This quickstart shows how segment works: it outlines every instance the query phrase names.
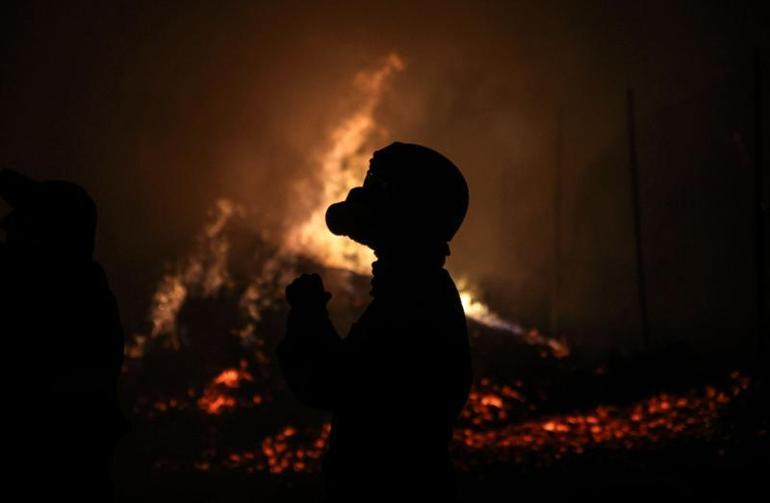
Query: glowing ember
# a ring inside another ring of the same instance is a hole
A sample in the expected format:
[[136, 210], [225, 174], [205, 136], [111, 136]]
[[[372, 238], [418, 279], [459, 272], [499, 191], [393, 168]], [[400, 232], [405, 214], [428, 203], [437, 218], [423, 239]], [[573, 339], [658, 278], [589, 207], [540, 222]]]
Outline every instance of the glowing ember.
[[218, 384], [222, 384], [229, 388], [237, 388], [239, 380], [243, 377], [251, 381], [251, 376], [247, 373], [243, 373], [235, 369], [229, 369], [224, 371], [220, 375], [215, 378], [214, 383]]
[[708, 436], [714, 434], [714, 426], [722, 409], [733, 399], [749, 388], [751, 379], [738, 373], [732, 373], [732, 383], [727, 389], [721, 390], [708, 386], [702, 390], [680, 395], [662, 393], [627, 407], [602, 406], [580, 413], [557, 416], [517, 423], [506, 423], [499, 411], [509, 408], [505, 401], [490, 403], [483, 394], [474, 393], [463, 414], [467, 426], [455, 430], [455, 442], [462, 454], [457, 456], [459, 463], [467, 469], [490, 463], [519, 462], [530, 456], [535, 464], [549, 463], [568, 455], [580, 455], [588, 450], [603, 447], [629, 450], [654, 446], [668, 440], [684, 436]]
[[264, 471], [274, 475], [278, 475], [286, 473], [315, 471], [319, 469], [322, 456], [328, 442], [331, 426], [327, 423], [318, 428], [307, 429], [300, 431], [291, 426], [286, 426], [276, 434], [264, 438], [259, 446], [249, 450], [230, 451], [219, 463], [215, 451], [208, 451], [202, 460], [194, 462], [194, 468], [199, 471], [208, 471], [213, 468], [236, 469], [241, 469], [249, 473], [257, 471]]
[[[226, 369], [216, 376], [212, 381], [205, 389], [202, 396], [197, 401], [198, 407], [205, 412], [209, 414], [218, 414], [227, 409], [235, 408], [238, 404], [236, 398], [228, 394], [227, 390], [238, 389], [244, 381], [253, 382], [255, 378], [247, 371], [248, 361], [242, 360], [240, 369]], [[252, 400], [254, 404], [259, 404], [262, 400], [261, 396], [255, 395]]]
[[207, 392], [199, 401], [199, 407], [210, 414], [219, 414], [225, 409], [230, 409], [236, 407], [236, 400], [232, 397], [220, 394], [215, 394], [212, 396]]
[[[710, 438], [717, 434], [716, 426], [724, 407], [750, 387], [751, 379], [735, 371], [724, 389], [709, 386], [683, 394], [661, 393], [627, 406], [599, 406], [577, 413], [550, 416], [519, 422], [513, 420], [511, 414], [517, 407], [531, 408], [518, 390], [508, 385], [498, 385], [485, 378], [473, 389], [459, 425], [454, 434], [453, 455], [457, 466], [464, 470], [476, 470], [490, 464], [527, 462], [535, 466], [550, 464], [568, 456], [577, 456], [599, 449], [653, 449], [666, 441], [678, 438]], [[259, 446], [249, 450], [219, 452], [215, 449], [207, 450], [203, 458], [193, 463], [196, 469], [206, 471], [213, 469], [242, 469], [248, 472], [265, 471], [276, 475], [294, 472], [312, 472], [320, 470], [320, 461], [329, 437], [330, 425], [326, 423], [319, 427], [299, 429], [286, 425], [276, 434], [265, 437]]]

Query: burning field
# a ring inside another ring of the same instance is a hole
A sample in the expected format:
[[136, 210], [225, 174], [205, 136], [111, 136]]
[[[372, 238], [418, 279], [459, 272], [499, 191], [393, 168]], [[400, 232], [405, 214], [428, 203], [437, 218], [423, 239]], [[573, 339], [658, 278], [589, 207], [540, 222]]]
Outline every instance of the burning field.
[[[334, 297], [329, 309], [342, 334], [368, 301], [370, 252], [350, 241], [330, 235], [324, 224], [324, 210], [362, 180], [372, 148], [389, 142], [389, 132], [375, 122], [375, 110], [396, 75], [407, 68], [399, 55], [391, 54], [377, 67], [364, 70], [353, 79], [357, 107], [330, 134], [318, 156], [317, 177], [297, 184], [298, 193], [313, 194], [305, 218], [289, 223], [278, 238], [254, 229], [249, 207], [224, 198], [216, 201], [189, 253], [170, 265], [151, 299], [148, 331], [131, 337], [123, 380], [123, 396], [134, 429], [128, 450], [151, 467], [152, 475], [195, 474], [200, 476], [249, 475], [279, 486], [317, 473], [330, 430], [327, 417], [299, 406], [289, 394], [274, 363], [273, 349], [282, 335], [286, 311], [282, 290], [296, 275], [308, 271], [319, 271]], [[579, 465], [592, 467], [615, 460], [652, 459], [692, 445], [697, 459], [733, 460], [732, 453], [767, 444], [767, 423], [744, 425], [742, 410], [756, 406], [756, 378], [736, 369], [682, 376], [668, 360], [638, 362], [630, 359], [599, 365], [582, 360], [565, 339], [517, 324], [496, 313], [460, 272], [454, 270], [471, 330], [476, 381], [454, 436], [452, 450], [456, 466], [469, 478], [506, 477]], [[656, 365], [655, 377], [646, 374]]]

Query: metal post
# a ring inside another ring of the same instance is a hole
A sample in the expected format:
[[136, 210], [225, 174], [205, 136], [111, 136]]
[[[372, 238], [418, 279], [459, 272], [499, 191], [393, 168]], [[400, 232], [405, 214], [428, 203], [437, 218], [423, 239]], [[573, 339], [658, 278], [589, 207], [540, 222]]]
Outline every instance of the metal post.
[[763, 358], [766, 350], [768, 328], [766, 324], [766, 290], [765, 286], [766, 270], [766, 215], [767, 209], [764, 197], [765, 181], [764, 175], [763, 128], [762, 63], [760, 50], [757, 46], [754, 53], [754, 148], [754, 188], [756, 239], [755, 249], [756, 259], [757, 339], [757, 347], [759, 359]]
[[563, 109], [560, 107], [557, 113], [556, 157], [554, 166], [553, 195], [553, 245], [552, 268], [552, 284], [550, 318], [550, 330], [552, 335], [557, 336], [560, 329], [559, 323], [560, 305], [561, 267], [561, 213], [562, 183], [563, 143]]
[[636, 263], [636, 274], [641, 325], [644, 348], [649, 349], [649, 326], [645, 277], [641, 228], [641, 211], [640, 202], [639, 179], [636, 144], [635, 117], [633, 90], [627, 89], [627, 117], [629, 160], [631, 187], [631, 194], [633, 206], [633, 216]]

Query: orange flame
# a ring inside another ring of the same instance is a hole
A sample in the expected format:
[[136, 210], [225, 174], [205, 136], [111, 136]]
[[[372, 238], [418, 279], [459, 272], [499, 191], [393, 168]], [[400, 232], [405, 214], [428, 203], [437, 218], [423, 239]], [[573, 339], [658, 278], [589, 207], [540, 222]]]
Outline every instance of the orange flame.
[[[374, 114], [392, 75], [404, 69], [403, 60], [395, 53], [391, 53], [380, 67], [372, 72], [360, 72], [354, 82], [363, 96], [363, 102], [354, 113], [343, 120], [331, 134], [329, 147], [320, 155], [318, 172], [313, 183], [320, 184], [320, 195], [317, 205], [306, 219], [290, 229], [285, 236], [284, 247], [287, 252], [309, 256], [329, 267], [345, 269], [366, 275], [374, 258], [370, 250], [351, 241], [334, 236], [327, 229], [325, 223], [325, 211], [328, 206], [344, 198], [350, 189], [360, 184], [367, 169], [370, 150], [369, 146], [375, 133], [388, 134], [377, 127]], [[302, 186], [303, 192], [307, 194], [307, 187]], [[319, 191], [317, 187], [311, 191]]]
[[[184, 260], [177, 264], [174, 271], [165, 275], [159, 283], [153, 296], [149, 317], [152, 325], [150, 338], [167, 337], [171, 347], [178, 349], [180, 344], [177, 328], [177, 315], [191, 290], [199, 290], [203, 296], [212, 296], [230, 282], [227, 266], [229, 242], [223, 231], [229, 220], [243, 209], [226, 199], [218, 199], [209, 221], [197, 237], [195, 250]], [[141, 347], [137, 353], [141, 354]]]
[[[244, 381], [253, 382], [254, 378], [247, 370], [248, 362], [242, 359], [240, 368], [232, 368], [226, 369], [221, 372], [210, 382], [197, 402], [199, 408], [209, 414], [219, 414], [225, 410], [235, 408], [238, 404], [237, 400], [233, 397], [227, 394], [226, 390], [238, 389]], [[255, 395], [253, 402], [255, 405], [261, 403], [261, 396]]]

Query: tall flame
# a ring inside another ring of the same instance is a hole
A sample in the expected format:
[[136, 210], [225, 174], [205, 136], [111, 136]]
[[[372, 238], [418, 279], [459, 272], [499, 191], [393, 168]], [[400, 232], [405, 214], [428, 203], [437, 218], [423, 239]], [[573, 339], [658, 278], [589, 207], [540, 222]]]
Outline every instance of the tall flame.
[[[344, 198], [348, 191], [361, 183], [365, 173], [371, 149], [370, 145], [375, 132], [387, 137], [387, 131], [377, 127], [374, 115], [390, 77], [405, 67], [399, 55], [390, 54], [382, 66], [373, 72], [360, 72], [355, 81], [364, 98], [359, 109], [345, 120], [331, 133], [329, 146], [320, 157], [318, 178], [314, 181], [320, 184], [318, 205], [314, 208], [307, 219], [290, 228], [284, 242], [284, 249], [290, 253], [308, 255], [327, 266], [351, 271], [361, 274], [368, 274], [374, 257], [370, 249], [331, 234], [325, 225], [325, 211], [328, 206]], [[528, 330], [517, 324], [504, 319], [494, 312], [475, 295], [462, 281], [459, 286], [463, 306], [468, 317], [485, 326], [521, 337], [529, 344], [546, 347], [556, 357], [565, 357], [570, 353], [565, 341], [544, 336], [535, 330]]]
[[328, 206], [344, 198], [349, 190], [361, 183], [365, 173], [370, 153], [369, 145], [375, 133], [388, 133], [377, 127], [374, 114], [389, 80], [394, 73], [404, 70], [404, 63], [398, 55], [391, 53], [380, 67], [372, 72], [360, 72], [354, 80], [363, 98], [361, 105], [353, 114], [345, 119], [330, 135], [330, 145], [320, 156], [318, 173], [314, 182], [320, 183], [320, 195], [317, 205], [306, 219], [289, 230], [284, 241], [286, 251], [310, 256], [329, 267], [344, 269], [364, 274], [368, 273], [374, 257], [370, 250], [347, 239], [340, 239], [329, 232], [325, 224], [325, 211]]
[[[251, 321], [259, 320], [259, 308], [271, 304], [277, 294], [274, 287], [276, 283], [282, 288], [294, 273], [291, 257], [306, 256], [330, 268], [336, 268], [367, 275], [374, 257], [371, 250], [350, 240], [332, 235], [325, 225], [325, 213], [328, 206], [344, 198], [350, 189], [360, 184], [364, 177], [372, 148], [387, 139], [388, 132], [376, 123], [375, 114], [392, 77], [406, 67], [403, 61], [396, 53], [390, 53], [377, 69], [357, 73], [354, 82], [360, 100], [354, 112], [344, 118], [330, 134], [327, 145], [318, 156], [318, 169], [312, 180], [302, 180], [298, 188], [303, 195], [317, 193], [316, 204], [305, 218], [290, 226], [285, 233], [278, 254], [266, 262], [261, 276], [255, 278], [245, 292], [241, 303]], [[168, 336], [172, 347], [180, 347], [176, 326], [177, 314], [192, 289], [204, 296], [211, 296], [228, 283], [227, 264], [228, 241], [223, 230], [230, 218], [242, 210], [230, 201], [219, 199], [213, 217], [198, 238], [194, 252], [161, 280], [154, 295], [150, 318], [152, 323], [151, 337]], [[551, 338], [504, 319], [489, 308], [464, 282], [460, 282], [461, 299], [467, 316], [479, 324], [523, 338], [529, 344], [544, 347], [557, 358], [567, 356], [570, 352], [564, 341]], [[245, 341], [253, 338], [253, 322], [238, 332]], [[141, 354], [141, 343], [145, 340], [139, 337], [137, 355]]]

